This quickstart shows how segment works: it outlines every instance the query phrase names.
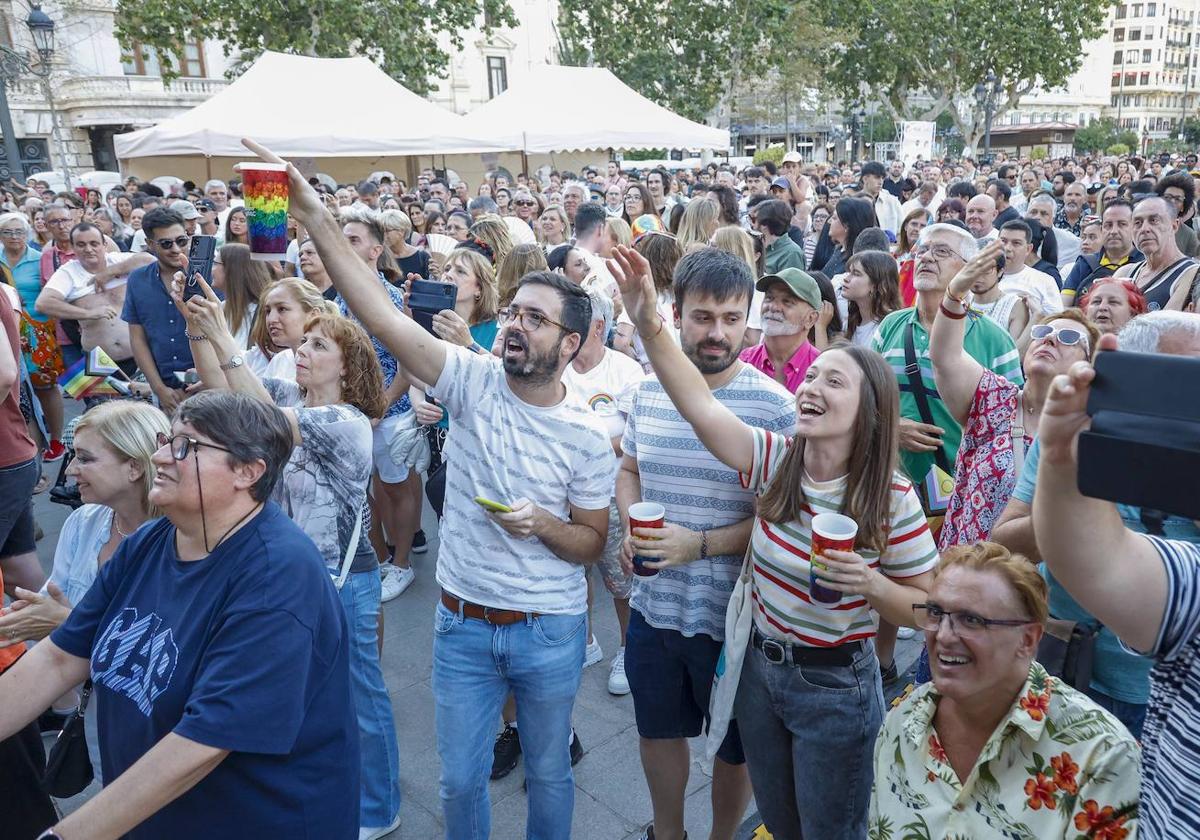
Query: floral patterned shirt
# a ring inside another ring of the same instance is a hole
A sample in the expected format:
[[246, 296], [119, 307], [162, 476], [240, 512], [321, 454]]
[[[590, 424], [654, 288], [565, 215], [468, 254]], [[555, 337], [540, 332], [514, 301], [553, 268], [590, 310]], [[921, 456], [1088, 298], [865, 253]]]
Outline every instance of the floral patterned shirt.
[[968, 777], [961, 781], [947, 759], [933, 724], [939, 696], [932, 683], [922, 685], [888, 715], [876, 743], [869, 823], [869, 840], [965, 840], [984, 837], [1011, 840], [1135, 840], [1137, 833], [1140, 775], [1140, 750], [1135, 740], [1115, 718], [1079, 692], [1050, 676], [1036, 661], [1011, 710], [986, 743]]
[[[1019, 470], [1014, 458], [1013, 435], [1019, 432], [1012, 426], [1018, 410], [1019, 386], [984, 367], [965, 423], [955, 465], [955, 487], [948, 505], [938, 541], [939, 549], [943, 551], [955, 545], [969, 545], [986, 540], [1012, 494]], [[1021, 430], [1026, 450], [1032, 445], [1032, 437]]]

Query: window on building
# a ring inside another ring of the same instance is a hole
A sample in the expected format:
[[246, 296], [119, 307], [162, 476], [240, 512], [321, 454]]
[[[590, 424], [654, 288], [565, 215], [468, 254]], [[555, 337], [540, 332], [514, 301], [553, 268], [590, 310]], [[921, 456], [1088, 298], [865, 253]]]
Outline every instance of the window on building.
[[1145, 86], [1149, 86], [1150, 82], [1150, 75], [1147, 71], [1140, 74], [1140, 85]]
[[123, 61], [123, 68], [125, 75], [152, 76], [161, 76], [161, 67], [157, 51], [143, 45], [135, 43], [129, 54], [125, 55]]
[[489, 98], [493, 98], [504, 92], [507, 88], [507, 79], [506, 58], [499, 56], [487, 56], [487, 63]]
[[1127, 16], [1127, 6], [1122, 5], [1117, 7], [1116, 12], [1116, 19], [1125, 19]]
[[1150, 63], [1152, 60], [1152, 50], [1148, 49], [1142, 50], [1142, 63]]
[[1129, 41], [1137, 41], [1141, 40], [1141, 30], [1135, 29], [1131, 29], [1129, 32]]
[[1148, 3], [1146, 7], [1146, 17], [1155, 17], [1157, 13], [1157, 3]]
[[1138, 18], [1142, 17], [1143, 11], [1143, 4], [1137, 3], [1132, 5], [1131, 13], [1131, 17]]
[[[143, 45], [135, 43], [130, 51], [123, 58], [123, 68], [125, 75], [150, 76], [162, 76], [162, 63], [159, 51]], [[180, 52], [170, 57], [176, 65], [180, 76], [195, 78], [205, 78], [207, 74], [202, 41], [193, 41], [185, 44]]]
[[1131, 86], [1135, 85], [1136, 73], [1127, 73], [1125, 76], [1125, 82], [1126, 86]]
[[1113, 41], [1118, 42], [1124, 41], [1125, 37], [1125, 30], [1122, 26], [1122, 28], [1117, 28], [1113, 30]]

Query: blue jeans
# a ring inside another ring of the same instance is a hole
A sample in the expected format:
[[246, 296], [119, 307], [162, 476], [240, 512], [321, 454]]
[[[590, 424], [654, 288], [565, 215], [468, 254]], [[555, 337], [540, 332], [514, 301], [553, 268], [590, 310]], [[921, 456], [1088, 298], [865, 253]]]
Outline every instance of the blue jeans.
[[571, 712], [581, 679], [586, 643], [586, 615], [545, 615], [509, 625], [497, 626], [451, 612], [440, 601], [436, 609], [432, 687], [435, 702], [437, 743], [442, 766], [440, 791], [448, 840], [486, 840], [490, 834], [490, 806], [488, 790], [496, 725], [506, 695], [514, 695], [528, 791], [527, 840], [569, 840], [575, 792], [570, 760]]
[[348, 574], [340, 596], [352, 637], [350, 641], [350, 675], [359, 731], [361, 760], [360, 789], [360, 824], [365, 827], [389, 826], [398, 815], [401, 803], [398, 745], [390, 699], [385, 684], [378, 653], [377, 624], [381, 595], [381, 577], [378, 569]]
[[1141, 741], [1148, 706], [1144, 704], [1137, 704], [1119, 700], [1090, 687], [1086, 693], [1090, 698], [1103, 708], [1113, 714], [1129, 731], [1135, 739]]
[[778, 665], [768, 662], [761, 651], [751, 647], [747, 650], [734, 707], [756, 801], [768, 832], [777, 840], [798, 840], [802, 837], [824, 840], [859, 840], [866, 837], [869, 800], [872, 786], [874, 744], [884, 716], [881, 677], [873, 647], [867, 644], [849, 665]]

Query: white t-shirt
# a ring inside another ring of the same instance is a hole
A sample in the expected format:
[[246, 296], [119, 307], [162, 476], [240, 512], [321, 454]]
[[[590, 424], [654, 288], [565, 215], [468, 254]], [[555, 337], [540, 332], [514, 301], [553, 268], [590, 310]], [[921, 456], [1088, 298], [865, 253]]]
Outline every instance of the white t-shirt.
[[243, 357], [245, 365], [260, 378], [271, 378], [294, 382], [296, 377], [296, 368], [294, 352], [290, 349], [286, 349], [269, 358], [256, 346], [247, 350]]
[[[93, 277], [77, 260], [71, 260], [57, 269], [46, 283], [44, 288], [58, 291], [68, 303], [96, 293]], [[106, 264], [110, 266], [126, 258], [125, 254], [105, 253]], [[108, 281], [105, 285], [106, 291], [126, 284], [125, 276]]]
[[1011, 275], [1004, 275], [1000, 281], [1001, 290], [1030, 296], [1039, 306], [1043, 315], [1055, 314], [1063, 310], [1060, 291], [1057, 284], [1051, 276], [1030, 266], [1024, 266], [1021, 271]]
[[[562, 380], [569, 393], [591, 408], [595, 415], [603, 424], [609, 438], [621, 438], [625, 427], [625, 417], [621, 407], [627, 410], [632, 401], [632, 391], [645, 376], [640, 364], [625, 354], [605, 347], [604, 356], [599, 363], [586, 373], [580, 373], [570, 364], [564, 371]], [[621, 458], [614, 453], [614, 463], [618, 464]]]
[[523, 402], [511, 390], [499, 358], [476, 354], [462, 347], [448, 346], [445, 367], [431, 391], [448, 413], [454, 440], [453, 457], [447, 460], [446, 486], [436, 579], [446, 590], [468, 601], [492, 607], [551, 614], [581, 614], [587, 609], [585, 566], [562, 560], [537, 537], [515, 538], [488, 517], [473, 499], [479, 495], [505, 504], [524, 497], [565, 522], [573, 505], [586, 510], [608, 510], [612, 493], [612, 445], [601, 423], [587, 406], [569, 394], [558, 404], [544, 408]]

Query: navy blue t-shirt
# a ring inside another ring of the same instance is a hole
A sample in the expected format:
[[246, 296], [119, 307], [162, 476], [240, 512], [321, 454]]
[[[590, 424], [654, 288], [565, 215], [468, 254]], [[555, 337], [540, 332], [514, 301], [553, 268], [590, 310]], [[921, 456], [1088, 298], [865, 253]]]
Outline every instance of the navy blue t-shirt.
[[190, 344], [186, 336], [186, 322], [175, 305], [161, 279], [159, 263], [155, 262], [132, 271], [127, 278], [126, 293], [121, 318], [129, 324], [140, 325], [143, 329], [159, 375], [165, 385], [171, 388], [182, 388], [182, 384], [174, 374], [194, 367]]
[[176, 557], [174, 525], [165, 518], [154, 520], [124, 540], [65, 623], [50, 638], [71, 655], [90, 658], [104, 779], [113, 781], [169, 733], [231, 752], [204, 780], [129, 833], [132, 840], [286, 837], [334, 840], [357, 837], [360, 763], [357, 726], [349, 681], [348, 634], [343, 608], [316, 545], [273, 502], [204, 559], [184, 563]]

